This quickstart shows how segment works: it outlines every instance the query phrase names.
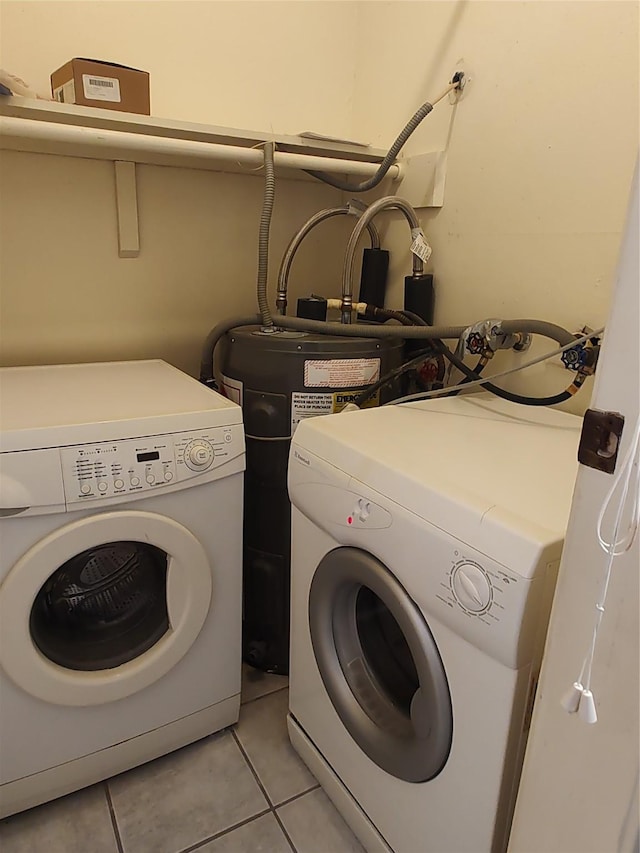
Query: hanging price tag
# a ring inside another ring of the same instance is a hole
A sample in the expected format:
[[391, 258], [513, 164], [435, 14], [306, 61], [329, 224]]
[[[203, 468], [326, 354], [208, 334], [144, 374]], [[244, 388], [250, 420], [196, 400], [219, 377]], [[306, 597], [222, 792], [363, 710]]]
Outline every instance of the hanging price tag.
[[429, 259], [432, 253], [432, 249], [424, 237], [423, 233], [417, 233], [410, 248], [412, 253], [419, 257], [425, 264]]

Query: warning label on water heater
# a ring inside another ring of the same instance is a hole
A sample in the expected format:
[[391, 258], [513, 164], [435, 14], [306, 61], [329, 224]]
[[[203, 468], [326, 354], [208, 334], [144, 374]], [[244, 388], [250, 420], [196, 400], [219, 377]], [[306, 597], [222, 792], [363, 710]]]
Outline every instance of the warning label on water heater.
[[[293, 435], [298, 424], [305, 418], [340, 412], [347, 403], [353, 402], [363, 389], [357, 389], [330, 393], [293, 392], [291, 403], [291, 435]], [[377, 391], [364, 403], [364, 407], [370, 407], [379, 405], [379, 391]]]
[[380, 378], [380, 358], [362, 358], [360, 359], [344, 359], [306, 360], [304, 366], [304, 387], [321, 387], [350, 388], [374, 383]]

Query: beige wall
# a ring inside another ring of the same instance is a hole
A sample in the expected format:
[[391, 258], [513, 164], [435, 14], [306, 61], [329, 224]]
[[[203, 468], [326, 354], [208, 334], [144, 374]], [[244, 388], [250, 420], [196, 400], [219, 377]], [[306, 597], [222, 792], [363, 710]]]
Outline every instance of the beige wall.
[[[544, 318], [573, 328], [604, 323], [638, 135], [638, 4], [631, 2], [500, 2], [270, 2], [173, 2], [139, 1], [53, 2], [0, 1], [0, 62], [36, 87], [45, 90], [49, 72], [73, 55], [101, 56], [150, 70], [153, 113], [159, 115], [283, 133], [309, 129], [357, 137], [386, 148], [418, 105], [441, 89], [462, 56], [473, 79], [460, 105], [440, 104], [409, 141], [408, 152], [448, 149], [445, 208], [419, 213], [434, 251], [429, 267], [437, 277], [437, 322], [466, 324], [488, 316]], [[203, 334], [213, 322], [238, 310], [252, 310], [262, 179], [156, 167], [138, 167], [142, 250], [139, 259], [117, 259], [112, 174], [109, 164], [7, 152], [2, 158], [1, 254], [3, 363], [158, 355], [194, 371]], [[336, 293], [348, 223], [337, 221], [325, 224], [302, 248], [291, 280], [307, 292]], [[272, 284], [282, 252], [294, 229], [315, 210], [336, 203], [339, 193], [312, 183], [280, 181], [274, 221], [271, 258]], [[395, 214], [382, 214], [380, 224], [392, 254], [389, 306], [401, 303], [403, 278], [410, 268], [406, 227]], [[553, 392], [567, 385], [570, 374], [552, 365], [511, 381], [515, 387]], [[583, 393], [573, 407], [583, 409], [589, 398]], [[495, 360], [499, 367], [514, 360], [508, 355]]]
[[[481, 2], [370, 2], [361, 20], [353, 122], [362, 138], [386, 148], [419, 104], [442, 91], [461, 57], [473, 78], [459, 105], [439, 104], [406, 144], [408, 153], [447, 149], [448, 161], [444, 208], [420, 213], [433, 253], [428, 268], [437, 276], [436, 322], [467, 323], [486, 317], [538, 317], [576, 329], [585, 324], [595, 327], [605, 323], [638, 141], [638, 4], [634, 2], [543, 2]], [[396, 214], [390, 214], [386, 243], [394, 252], [391, 302], [400, 303], [402, 276], [409, 271], [407, 230]], [[516, 386], [558, 391], [569, 374], [552, 366], [531, 371], [533, 378], [517, 377]], [[587, 397], [582, 393], [575, 403], [582, 409]], [[537, 340], [536, 353], [548, 345]]]
[[[159, 356], [194, 374], [198, 369], [201, 345], [209, 329], [218, 321], [238, 313], [254, 313], [258, 229], [263, 189], [262, 178], [181, 169], [137, 166], [141, 249], [138, 259], [118, 259], [113, 171], [111, 163], [4, 151], [0, 155], [1, 363], [18, 364]], [[16, 2], [0, 2], [0, 65], [23, 77], [34, 88], [46, 94], [49, 73], [73, 56], [94, 56], [140, 67], [150, 71], [153, 115], [287, 134], [309, 129], [340, 135], [349, 133], [355, 57], [351, 49], [357, 11], [352, 4], [264, 2], [237, 3], [217, 2]], [[300, 249], [291, 274], [292, 298], [326, 287], [337, 290], [348, 223], [335, 220], [318, 230]], [[340, 203], [339, 192], [312, 182], [278, 181], [269, 261], [273, 286], [285, 245], [302, 222], [319, 209]], [[336, 49], [342, 58], [339, 63], [329, 60]]]
[[351, 132], [352, 104], [356, 56], [354, 48], [358, 3], [350, 2], [263, 0], [77, 0], [0, 0], [0, 65], [23, 78], [40, 93], [50, 94], [49, 74], [75, 56], [104, 59], [140, 68], [150, 73], [152, 115], [216, 125], [293, 134], [310, 129], [343, 136]]
[[[160, 357], [191, 373], [198, 372], [201, 346], [210, 328], [226, 317], [256, 312], [256, 258], [263, 183], [258, 177], [138, 165], [137, 176], [141, 250], [138, 259], [118, 259], [113, 168], [111, 163], [4, 151], [0, 157], [0, 274], [1, 362], [6, 365], [153, 357]], [[279, 261], [292, 234], [314, 211], [334, 204], [335, 191], [312, 183], [284, 181], [278, 185], [270, 254], [271, 281], [275, 283]], [[292, 298], [310, 292], [313, 281], [339, 280], [339, 253], [331, 250], [346, 243], [338, 228], [329, 223], [300, 248], [290, 275]]]

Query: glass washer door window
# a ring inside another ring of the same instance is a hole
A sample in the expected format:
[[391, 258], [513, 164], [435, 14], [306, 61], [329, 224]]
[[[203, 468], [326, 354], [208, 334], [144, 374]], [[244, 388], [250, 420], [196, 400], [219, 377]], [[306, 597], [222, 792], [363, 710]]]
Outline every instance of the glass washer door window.
[[[180, 661], [197, 638], [209, 613], [212, 590], [212, 568], [204, 548], [189, 530], [169, 517], [142, 511], [120, 511], [86, 517], [57, 529], [34, 545], [15, 563], [0, 587], [0, 665], [16, 684], [36, 698], [55, 704], [77, 706], [101, 704], [124, 698], [154, 683]], [[111, 587], [100, 590], [99, 579], [93, 591], [109, 594], [84, 597], [84, 612], [78, 601], [73, 601], [74, 581], [82, 580], [87, 593], [98, 570], [90, 555], [100, 554], [117, 563], [110, 577]], [[101, 640], [119, 638], [110, 652], [107, 643], [74, 653], [73, 633], [80, 625], [86, 640], [98, 623], [85, 619], [90, 608], [102, 610]], [[139, 646], [134, 656], [122, 651], [127, 645], [126, 621]], [[113, 548], [124, 543], [128, 549], [129, 565], [124, 551], [113, 554]], [[144, 553], [143, 566], [136, 562]], [[120, 624], [117, 607], [123, 611]]]
[[369, 553], [353, 547], [340, 547], [326, 554], [315, 571], [309, 594], [309, 622], [313, 649], [322, 680], [333, 705], [342, 722], [361, 749], [382, 769], [396, 777], [411, 782], [424, 782], [435, 777], [445, 766], [452, 744], [453, 718], [449, 686], [437, 646], [425, 619], [400, 583], [384, 565]]
[[43, 655], [61, 666], [81, 671], [111, 669], [136, 658], [154, 645], [169, 629], [166, 599], [167, 554], [154, 546], [136, 541], [120, 541], [97, 546], [74, 556], [52, 574], [41, 588], [31, 609], [30, 628], [34, 642]]

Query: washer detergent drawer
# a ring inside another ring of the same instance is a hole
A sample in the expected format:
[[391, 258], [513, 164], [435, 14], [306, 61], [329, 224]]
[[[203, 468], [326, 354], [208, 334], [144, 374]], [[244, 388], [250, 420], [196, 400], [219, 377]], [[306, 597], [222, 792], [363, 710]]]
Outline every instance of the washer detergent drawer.
[[59, 453], [58, 449], [42, 449], [8, 453], [0, 453], [0, 518], [18, 515], [32, 515], [64, 511], [65, 505], [63, 482]]

